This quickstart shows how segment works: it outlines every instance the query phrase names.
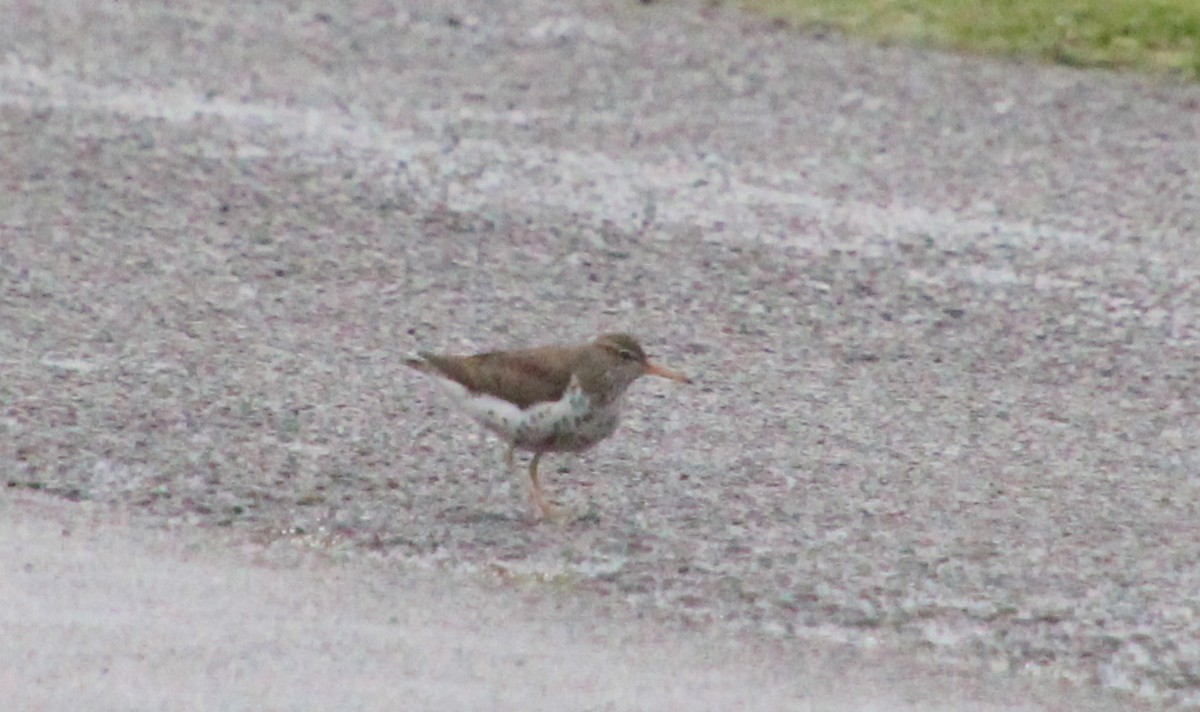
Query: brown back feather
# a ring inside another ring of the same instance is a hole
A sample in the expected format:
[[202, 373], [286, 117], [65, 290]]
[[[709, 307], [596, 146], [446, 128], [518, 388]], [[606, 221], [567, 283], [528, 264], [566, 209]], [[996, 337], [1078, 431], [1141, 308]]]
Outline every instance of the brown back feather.
[[471, 356], [451, 356], [421, 353], [421, 357], [437, 372], [461, 384], [471, 392], [488, 394], [512, 402], [523, 410], [538, 403], [559, 400], [570, 383], [571, 370], [578, 353], [577, 349], [544, 347], [519, 351], [497, 351]]

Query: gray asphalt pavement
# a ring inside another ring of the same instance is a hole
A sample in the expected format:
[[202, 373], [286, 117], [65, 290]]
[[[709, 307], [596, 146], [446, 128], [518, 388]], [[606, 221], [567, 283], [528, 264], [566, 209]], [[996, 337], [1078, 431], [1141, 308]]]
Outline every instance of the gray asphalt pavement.
[[[13, 512], [29, 490], [129, 517], [120, 539], [144, 530], [325, 552], [347, 593], [317, 594], [304, 624], [344, 642], [322, 622], [364, 580], [430, 570], [430, 597], [450, 600], [436, 580], [454, 580], [466, 611], [524, 589], [544, 604], [579, 601], [596, 626], [646, 620], [649, 658], [656, 638], [771, 646], [770, 659], [806, 660], [814, 648], [911, 662], [919, 691], [944, 675], [982, 685], [1095, 696], [1126, 707], [1200, 706], [1200, 450], [1196, 446], [1200, 305], [1200, 88], [1126, 76], [871, 46], [793, 31], [707, 3], [369, 2], [354, 4], [88, 3], [1, 3], [0, 112], [0, 468]], [[581, 516], [562, 528], [530, 521], [518, 477], [503, 473], [502, 450], [401, 362], [413, 350], [464, 351], [585, 339], [610, 329], [638, 333], [653, 357], [696, 378], [698, 384], [637, 383], [621, 431], [588, 455], [544, 461], [550, 493]], [[312, 574], [253, 571], [243, 589], [294, 592], [313, 584]], [[373, 669], [372, 689], [388, 690], [387, 664], [361, 655], [326, 681]], [[249, 670], [306, 647], [250, 643]], [[264, 593], [254, 635], [271, 640], [272, 610], [292, 604]], [[130, 649], [191, 639], [182, 625], [129, 641]], [[369, 605], [408, 611], [424, 599], [370, 590]], [[319, 680], [320, 653], [292, 660], [293, 680]], [[562, 635], [534, 606], [510, 625]], [[734, 648], [712, 674], [742, 676], [744, 653]], [[71, 580], [127, 586], [107, 565]], [[180, 589], [196, 611], [222, 591]], [[101, 597], [90, 604], [125, 622], [132, 616]], [[17, 680], [35, 692], [50, 664]], [[545, 676], [504, 676], [523, 691]], [[240, 570], [211, 546], [217, 571]]]
[[686, 632], [626, 615], [589, 616], [588, 607], [555, 600], [532, 588], [480, 585], [479, 578], [345, 560], [291, 546], [259, 547], [222, 534], [187, 528], [161, 531], [110, 512], [22, 494], [5, 502], [0, 521], [0, 625], [1, 690], [9, 710], [482, 710], [744, 710], [913, 711], [978, 709], [990, 712], [1110, 708], [1102, 702], [1048, 686], [977, 680], [922, 668], [888, 650], [857, 654], [817, 648], [803, 655], [783, 653], [769, 642], [727, 639], [704, 631]]

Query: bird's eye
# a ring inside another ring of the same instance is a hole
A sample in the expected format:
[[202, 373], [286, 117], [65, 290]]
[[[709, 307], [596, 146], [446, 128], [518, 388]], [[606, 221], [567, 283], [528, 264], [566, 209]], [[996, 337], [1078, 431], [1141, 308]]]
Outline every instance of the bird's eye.
[[635, 354], [631, 350], [627, 349], [622, 349], [618, 352], [621, 359], [633, 361], [637, 360]]

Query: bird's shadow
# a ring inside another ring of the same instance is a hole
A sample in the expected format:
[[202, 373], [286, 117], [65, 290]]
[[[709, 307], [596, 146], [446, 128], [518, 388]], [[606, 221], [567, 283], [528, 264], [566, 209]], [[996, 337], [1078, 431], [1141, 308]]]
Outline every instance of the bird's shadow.
[[551, 519], [535, 516], [531, 513], [523, 513], [508, 511], [500, 511], [465, 505], [456, 505], [443, 510], [440, 517], [445, 522], [463, 525], [480, 526], [503, 526], [516, 529], [525, 529], [537, 527], [556, 526], [567, 528], [588, 528], [598, 526], [602, 523], [601, 512], [590, 502], [584, 508], [567, 507], [563, 516]]

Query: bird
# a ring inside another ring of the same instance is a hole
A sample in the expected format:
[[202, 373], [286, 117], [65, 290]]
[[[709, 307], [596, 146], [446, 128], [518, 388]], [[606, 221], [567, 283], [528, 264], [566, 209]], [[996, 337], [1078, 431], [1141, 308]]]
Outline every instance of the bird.
[[561, 512], [546, 499], [537, 470], [543, 454], [557, 452], [580, 453], [612, 435], [619, 425], [625, 392], [632, 383], [646, 374], [689, 384], [693, 379], [650, 361], [638, 340], [627, 333], [607, 333], [585, 344], [546, 346], [516, 350], [500, 350], [466, 356], [421, 352], [404, 360], [407, 365], [433, 377], [461, 409], [508, 444], [505, 462], [510, 472], [513, 468], [516, 449], [533, 452], [528, 471], [533, 503], [544, 518], [560, 518]]

